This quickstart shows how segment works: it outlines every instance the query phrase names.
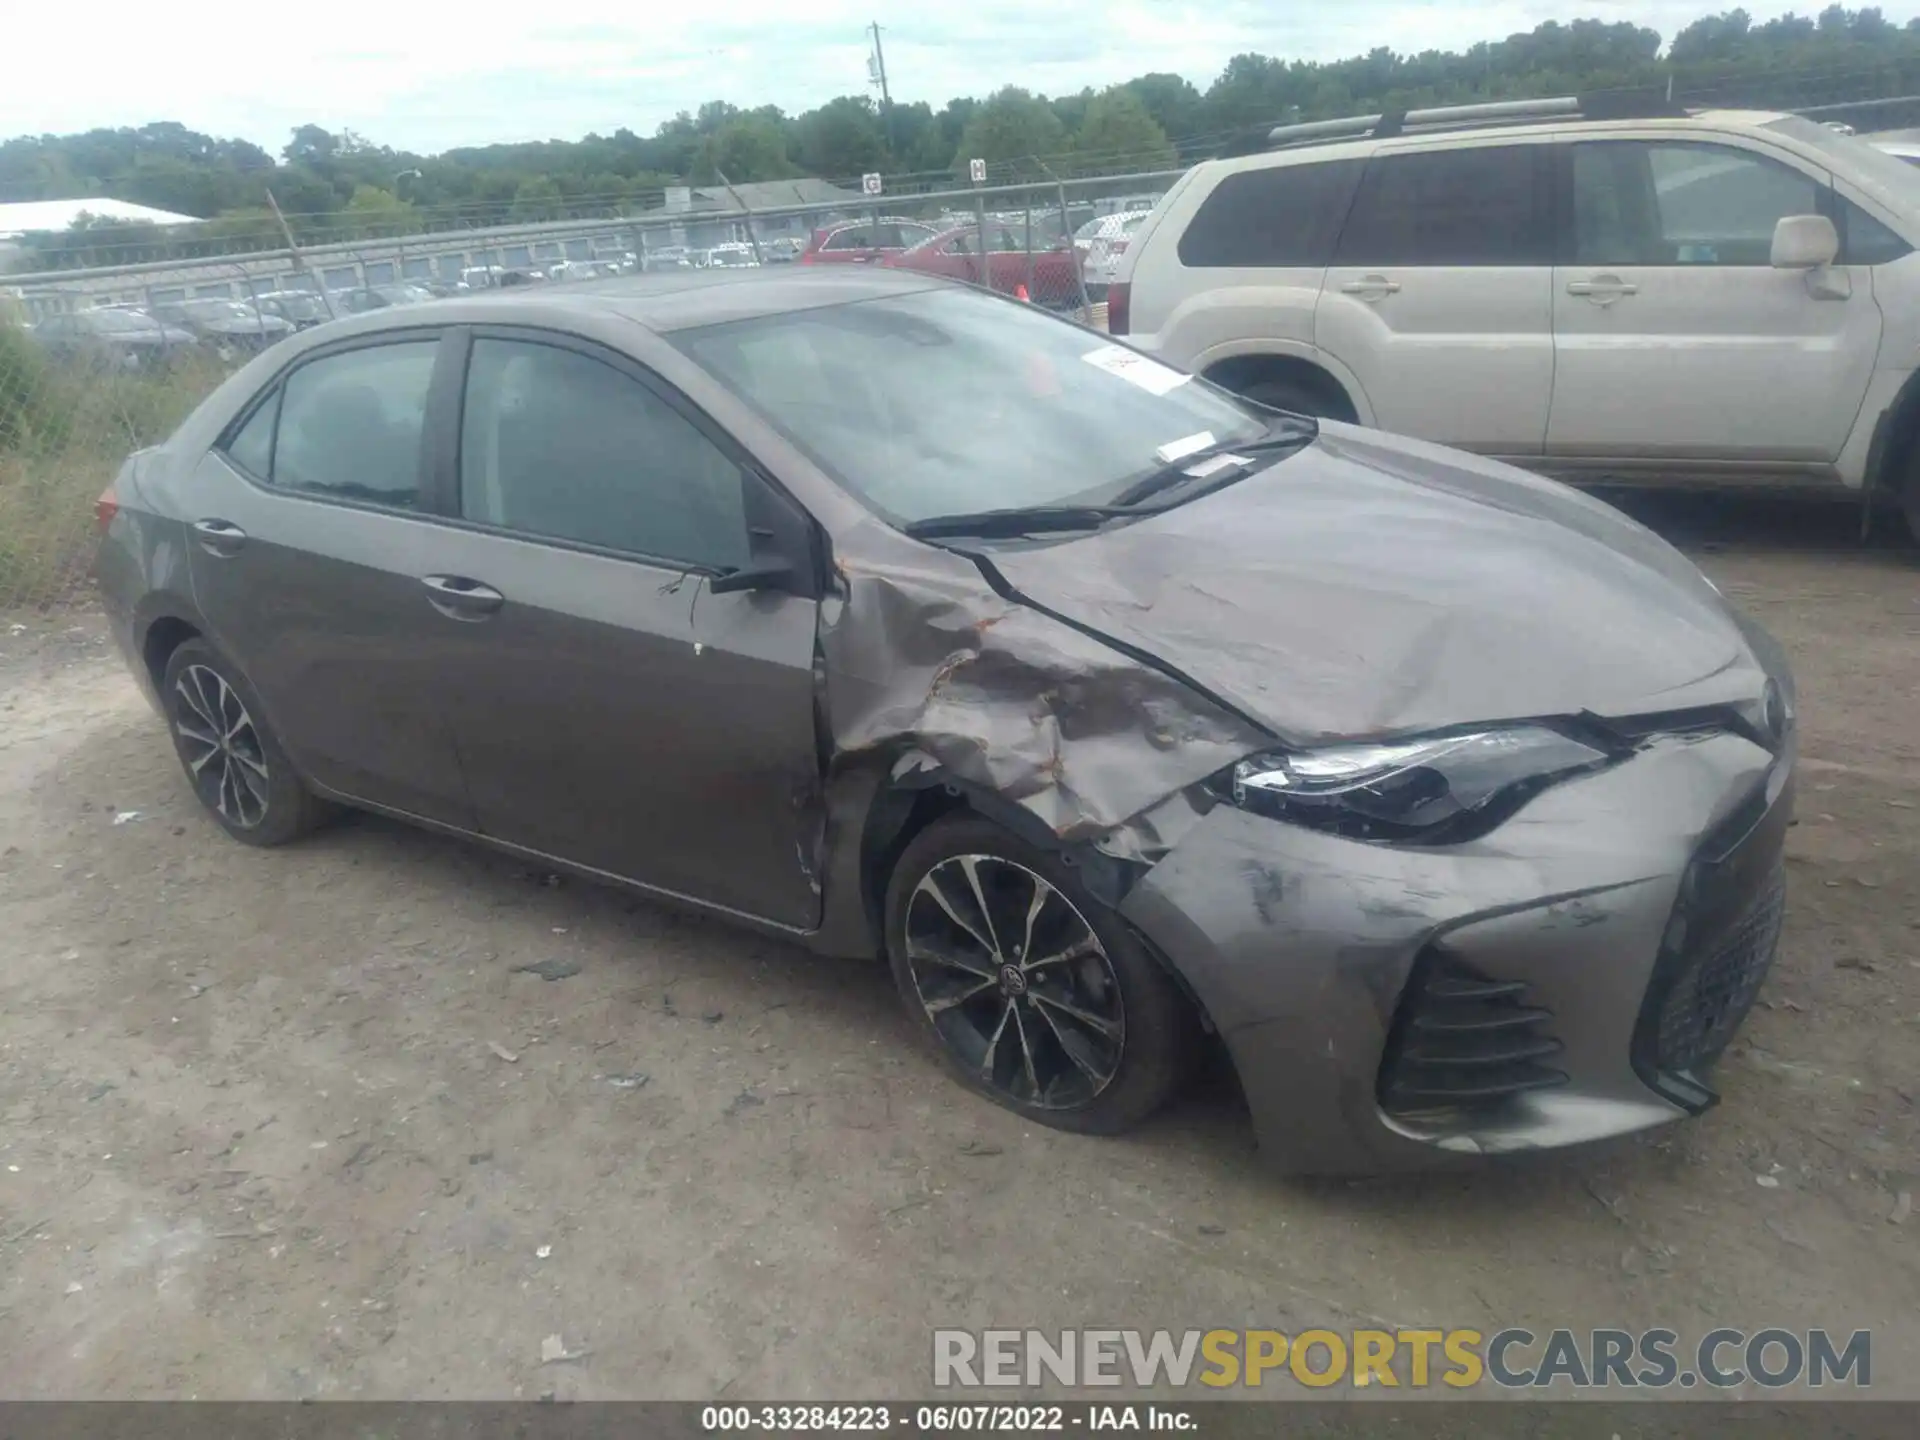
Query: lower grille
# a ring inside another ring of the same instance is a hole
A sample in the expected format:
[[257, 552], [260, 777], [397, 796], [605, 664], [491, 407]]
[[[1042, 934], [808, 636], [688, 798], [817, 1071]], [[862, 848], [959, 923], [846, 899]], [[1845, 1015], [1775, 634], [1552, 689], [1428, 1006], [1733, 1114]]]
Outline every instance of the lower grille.
[[1663, 1071], [1685, 1073], [1709, 1067], [1727, 1046], [1755, 1000], [1773, 958], [1782, 925], [1785, 889], [1784, 868], [1776, 868], [1761, 894], [1746, 913], [1704, 953], [1684, 958], [1672, 973], [1669, 985], [1658, 1004], [1653, 1061]]
[[1525, 984], [1486, 977], [1438, 947], [1423, 953], [1404, 993], [1386, 1047], [1378, 1079], [1377, 1098], [1384, 1112], [1404, 1116], [1441, 1109], [1495, 1108], [1520, 1093], [1565, 1084], [1567, 1076], [1544, 1063], [1564, 1047], [1549, 1031], [1551, 1012], [1526, 1003]]

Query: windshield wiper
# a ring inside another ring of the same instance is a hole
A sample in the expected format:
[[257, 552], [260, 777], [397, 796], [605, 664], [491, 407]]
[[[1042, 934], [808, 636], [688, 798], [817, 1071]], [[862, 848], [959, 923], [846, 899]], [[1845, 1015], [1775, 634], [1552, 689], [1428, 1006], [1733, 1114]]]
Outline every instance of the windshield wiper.
[[953, 536], [1013, 536], [1093, 529], [1128, 512], [1109, 506], [1081, 505], [1057, 505], [1002, 509], [934, 516], [907, 523], [901, 528], [906, 535], [921, 539]]
[[1272, 435], [1249, 442], [1221, 442], [1184, 455], [1128, 486], [1107, 502], [1109, 508], [1128, 509], [1164, 492], [1191, 482], [1205, 487], [1188, 498], [1195, 498], [1244, 477], [1252, 468], [1247, 466], [1222, 466], [1199, 475], [1190, 473], [1195, 466], [1224, 457], [1244, 457], [1250, 459], [1261, 455], [1295, 451], [1312, 442], [1318, 435], [1318, 426], [1302, 426], [1277, 435]]

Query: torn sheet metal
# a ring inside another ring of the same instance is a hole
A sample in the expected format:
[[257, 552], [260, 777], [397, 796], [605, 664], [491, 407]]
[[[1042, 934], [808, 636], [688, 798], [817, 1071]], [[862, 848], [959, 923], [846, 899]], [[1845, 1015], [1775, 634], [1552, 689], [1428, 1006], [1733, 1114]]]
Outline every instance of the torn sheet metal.
[[[1151, 810], [1144, 834], [1147, 846], [1160, 848], [1194, 807], [1170, 798], [1259, 748], [1272, 738], [1179, 680], [988, 588], [971, 559], [918, 546], [890, 559], [883, 543], [872, 556], [839, 561], [846, 597], [823, 608], [820, 642], [831, 677], [826, 706], [837, 763], [871, 750], [919, 751], [959, 782], [982, 787], [1025, 809], [1064, 841], [1092, 840]], [[1136, 854], [1138, 846], [1122, 841], [1116, 853]]]
[[1582, 711], [1615, 717], [1750, 701], [1767, 681], [1736, 620], [1708, 582], [1671, 546], [1602, 502], [1503, 466], [1419, 442], [1327, 423], [1317, 443], [1211, 496], [1145, 520], [1047, 546], [995, 547], [986, 552], [1011, 588], [1039, 605], [1176, 665], [1211, 694], [1288, 740], [1302, 744]]

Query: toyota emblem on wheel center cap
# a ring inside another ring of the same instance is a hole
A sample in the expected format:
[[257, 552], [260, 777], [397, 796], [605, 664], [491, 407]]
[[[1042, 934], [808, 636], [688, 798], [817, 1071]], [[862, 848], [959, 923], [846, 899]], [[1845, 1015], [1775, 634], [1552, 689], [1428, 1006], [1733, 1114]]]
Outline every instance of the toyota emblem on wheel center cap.
[[1016, 964], [1006, 964], [1000, 970], [1000, 983], [1002, 992], [1008, 996], [1017, 996], [1025, 993], [1027, 986], [1025, 974]]

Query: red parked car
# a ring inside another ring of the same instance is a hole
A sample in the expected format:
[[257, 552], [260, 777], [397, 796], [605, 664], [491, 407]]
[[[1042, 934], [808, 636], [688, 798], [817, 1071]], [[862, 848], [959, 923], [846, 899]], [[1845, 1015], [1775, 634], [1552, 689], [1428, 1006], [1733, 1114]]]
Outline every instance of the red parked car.
[[1014, 294], [1025, 284], [1034, 303], [1064, 309], [1081, 303], [1077, 254], [1063, 241], [1035, 242], [1030, 271], [1023, 227], [990, 221], [986, 227], [987, 253], [983, 270], [978, 226], [968, 225], [950, 228], [901, 253], [883, 259], [883, 265], [936, 274], [987, 286], [1004, 294]]
[[797, 260], [803, 264], [848, 263], [873, 263], [917, 245], [934, 235], [936, 228], [915, 220], [883, 218], [876, 220], [846, 221], [814, 231], [809, 243]]

